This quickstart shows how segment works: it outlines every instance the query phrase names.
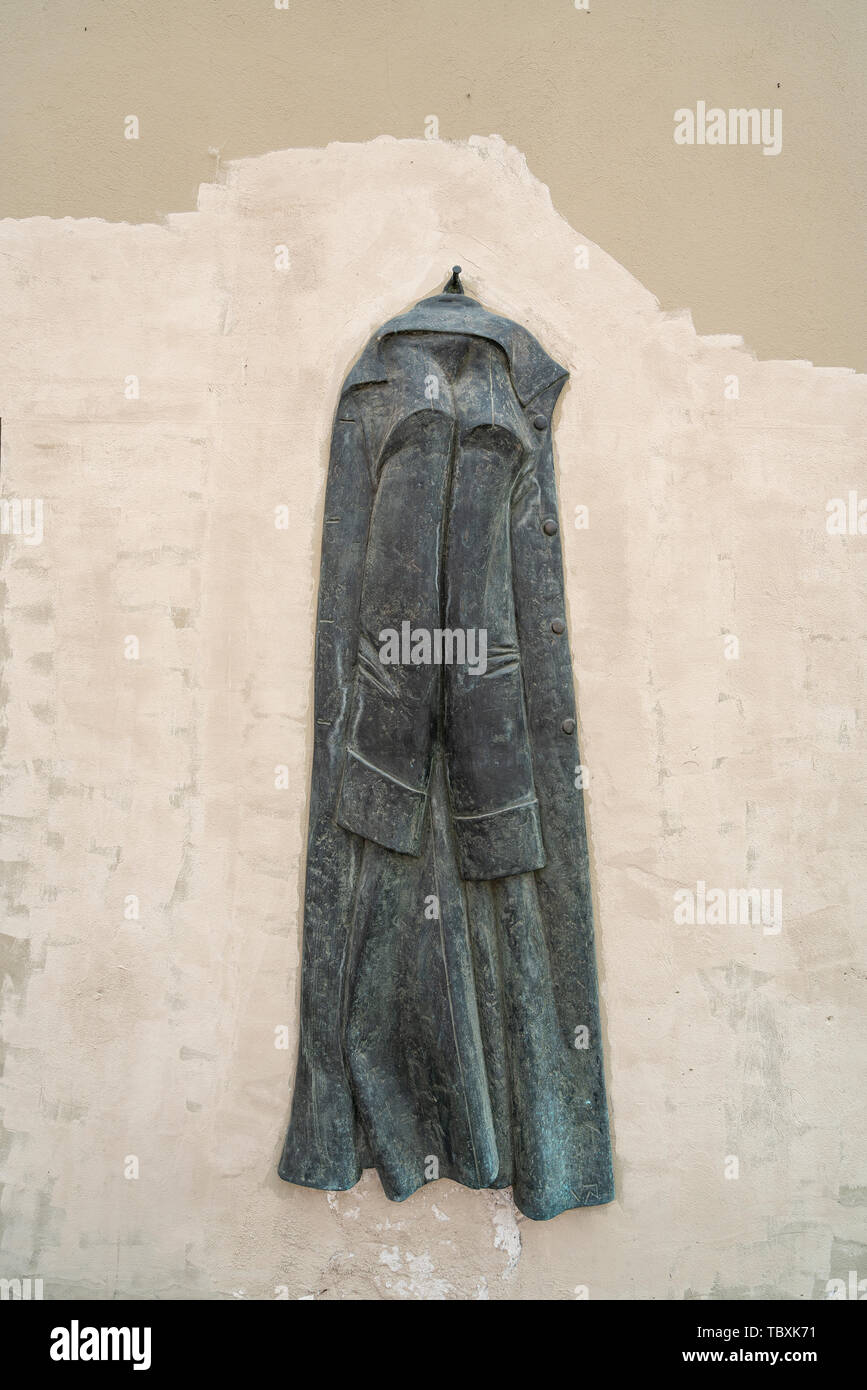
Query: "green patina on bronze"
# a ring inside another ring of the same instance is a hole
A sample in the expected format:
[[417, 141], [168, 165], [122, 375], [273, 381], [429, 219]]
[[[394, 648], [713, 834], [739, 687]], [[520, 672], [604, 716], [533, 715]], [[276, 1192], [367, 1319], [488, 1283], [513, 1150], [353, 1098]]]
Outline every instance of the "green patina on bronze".
[[[344, 382], [334, 424], [325, 508], [317, 626], [315, 721], [303, 943], [300, 1046], [291, 1118], [278, 1171], [287, 1181], [328, 1190], [347, 1190], [374, 1166], [389, 1197], [400, 1202], [437, 1176], [475, 1188], [512, 1186], [517, 1207], [534, 1220], [613, 1199], [613, 1183], [598, 1008], [592, 909], [569, 641], [566, 626], [551, 433], [551, 414], [568, 374], [521, 325], [488, 312], [462, 289], [457, 267], [444, 291], [382, 326]], [[460, 634], [475, 634], [474, 662], [461, 659]]]

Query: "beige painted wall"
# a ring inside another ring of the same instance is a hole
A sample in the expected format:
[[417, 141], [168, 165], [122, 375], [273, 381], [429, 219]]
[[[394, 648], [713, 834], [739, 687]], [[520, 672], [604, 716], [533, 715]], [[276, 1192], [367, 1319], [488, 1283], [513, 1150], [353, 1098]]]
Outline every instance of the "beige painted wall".
[[[496, 132], [523, 151], [565, 217], [630, 270], [669, 309], [691, 307], [699, 332], [740, 332], [761, 358], [805, 358], [824, 365], [866, 367], [864, 282], [867, 7], [855, 0], [589, 0], [589, 14], [569, 0], [293, 0], [280, 12], [271, 0], [157, 0], [134, 5], [107, 0], [4, 0], [0, 13], [3, 77], [0, 87], [0, 216], [94, 216], [138, 222], [194, 206], [198, 183], [212, 177], [216, 163], [278, 149], [379, 136], [422, 137], [427, 115], [436, 115], [445, 140]], [[724, 107], [781, 108], [784, 146], [779, 157], [763, 157], [759, 148], [684, 148], [673, 144], [673, 112], [701, 100]], [[140, 140], [124, 140], [124, 118], [132, 113], [140, 119]]]
[[[4, 496], [45, 499], [43, 543], [5, 536], [7, 736], [2, 795], [6, 952], [0, 1274], [42, 1276], [47, 1296], [414, 1298], [603, 1298], [823, 1297], [829, 1276], [867, 1275], [867, 1218], [859, 1015], [863, 1016], [865, 535], [829, 535], [826, 503], [862, 485], [866, 378], [796, 362], [760, 362], [735, 339], [698, 337], [687, 314], [668, 314], [621, 265], [560, 216], [519, 152], [496, 138], [457, 143], [385, 139], [243, 159], [201, 190], [198, 209], [150, 226], [44, 218], [0, 223]], [[557, 409], [556, 448], [594, 876], [618, 1201], [540, 1224], [520, 1218], [507, 1194], [473, 1193], [441, 1181], [399, 1206], [387, 1202], [374, 1175], [339, 1196], [291, 1188], [275, 1176], [296, 1046], [301, 877], [311, 745], [313, 628], [328, 435], [340, 379], [374, 326], [437, 286], [454, 260], [484, 303], [527, 324], [573, 375]], [[782, 929], [678, 923], [674, 894], [697, 885], [782, 890]], [[290, 790], [274, 789], [276, 765], [288, 766]], [[124, 918], [129, 894], [140, 899], [139, 921]], [[290, 269], [275, 269], [276, 245], [288, 247]], [[273, 525], [279, 505], [289, 505], [290, 530]]]

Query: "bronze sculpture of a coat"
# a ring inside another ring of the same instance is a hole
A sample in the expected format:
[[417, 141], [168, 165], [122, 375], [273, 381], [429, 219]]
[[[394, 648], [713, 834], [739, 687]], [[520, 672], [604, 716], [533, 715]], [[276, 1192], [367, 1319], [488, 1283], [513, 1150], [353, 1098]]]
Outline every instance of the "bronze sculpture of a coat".
[[329, 1190], [348, 1189], [372, 1165], [390, 1198], [400, 1201], [433, 1178], [447, 1177], [473, 1188], [512, 1186], [518, 1208], [535, 1220], [613, 1199], [613, 1182], [598, 1010], [591, 898], [569, 644], [566, 630], [550, 418], [567, 375], [523, 326], [489, 312], [463, 292], [456, 270], [448, 287], [378, 330], [344, 382], [334, 423], [325, 508], [317, 625], [314, 746], [303, 937], [300, 1045], [291, 1119], [278, 1169], [284, 1180]]

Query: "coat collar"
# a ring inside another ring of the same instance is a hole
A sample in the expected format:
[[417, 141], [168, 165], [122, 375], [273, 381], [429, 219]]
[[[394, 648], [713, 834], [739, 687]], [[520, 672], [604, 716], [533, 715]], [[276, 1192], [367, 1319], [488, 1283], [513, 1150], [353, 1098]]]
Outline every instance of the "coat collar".
[[489, 312], [476, 300], [463, 294], [442, 294], [422, 300], [407, 312], [388, 321], [374, 334], [346, 379], [344, 390], [364, 384], [387, 381], [388, 375], [379, 350], [384, 337], [397, 333], [434, 332], [462, 333], [489, 339], [499, 345], [507, 354], [516, 392], [523, 406], [553, 383], [568, 376], [568, 370], [549, 356], [534, 337], [519, 324]]

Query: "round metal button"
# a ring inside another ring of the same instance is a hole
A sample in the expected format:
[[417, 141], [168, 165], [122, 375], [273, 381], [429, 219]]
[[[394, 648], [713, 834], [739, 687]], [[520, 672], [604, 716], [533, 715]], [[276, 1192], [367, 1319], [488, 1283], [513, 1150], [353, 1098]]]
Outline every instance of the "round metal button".
[[551, 536], [557, 534], [558, 528], [557, 522], [552, 519], [548, 519], [543, 524], [542, 530], [546, 535]]
[[561, 728], [564, 733], [568, 735], [573, 733], [575, 729], [575, 720], [568, 718], [562, 722]]
[[533, 422], [534, 426], [537, 430], [544, 430], [547, 426], [547, 420], [545, 416], [541, 414], [537, 414], [534, 418]]
[[551, 629], [555, 634], [559, 635], [565, 632], [565, 623], [559, 619], [555, 619], [551, 624]]

